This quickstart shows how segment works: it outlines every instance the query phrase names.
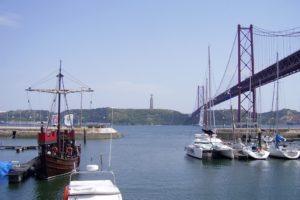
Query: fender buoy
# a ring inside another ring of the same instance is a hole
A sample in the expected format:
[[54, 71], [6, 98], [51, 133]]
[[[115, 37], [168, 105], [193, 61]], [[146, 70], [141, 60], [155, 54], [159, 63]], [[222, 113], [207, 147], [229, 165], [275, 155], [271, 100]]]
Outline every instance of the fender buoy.
[[73, 148], [71, 147], [67, 147], [66, 149], [66, 153], [69, 155], [71, 155], [73, 151]]
[[57, 153], [58, 151], [58, 149], [55, 145], [53, 148], [52, 146], [52, 151], [53, 153]]

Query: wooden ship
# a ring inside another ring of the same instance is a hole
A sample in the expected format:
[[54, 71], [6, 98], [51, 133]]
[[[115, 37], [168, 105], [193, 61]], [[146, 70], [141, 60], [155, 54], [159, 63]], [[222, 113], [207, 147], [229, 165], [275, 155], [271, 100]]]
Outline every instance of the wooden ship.
[[61, 72], [61, 60], [60, 65], [59, 72], [57, 76], [58, 82], [58, 88], [54, 89], [34, 89], [30, 87], [25, 90], [30, 91], [43, 92], [55, 94], [57, 99], [58, 104], [57, 111], [57, 121], [56, 130], [48, 131], [48, 127], [50, 122], [50, 119], [45, 129], [42, 123], [41, 129], [37, 136], [38, 146], [38, 157], [39, 159], [36, 171], [37, 176], [42, 179], [49, 179], [61, 175], [67, 174], [78, 168], [80, 163], [80, 146], [76, 145], [75, 136], [75, 132], [72, 123], [69, 128], [62, 130], [61, 125], [61, 97], [66, 95], [66, 94], [78, 92], [89, 92], [93, 91], [90, 88], [85, 90], [82, 89], [78, 90], [69, 90], [64, 88], [63, 79], [63, 75]]

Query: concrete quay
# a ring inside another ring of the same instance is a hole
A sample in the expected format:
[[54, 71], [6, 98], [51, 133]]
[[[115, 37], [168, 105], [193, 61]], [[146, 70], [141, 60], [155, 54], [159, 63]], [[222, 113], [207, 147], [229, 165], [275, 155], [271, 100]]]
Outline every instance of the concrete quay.
[[[238, 138], [242, 138], [248, 136], [246, 135], [253, 137], [251, 138], [255, 138], [257, 135], [258, 129], [256, 128], [235, 128], [234, 131], [234, 135], [233, 133], [233, 129], [231, 128], [217, 128], [216, 130], [217, 136], [225, 140], [233, 140], [233, 138], [237, 139]], [[300, 140], [300, 129], [298, 128], [281, 128], [280, 127], [279, 132], [281, 135], [289, 140]], [[262, 128], [261, 131], [262, 135], [275, 136], [275, 129], [266, 129]]]
[[[78, 128], [80, 127], [77, 127], [73, 128], [75, 131], [76, 139], [84, 139], [84, 131], [86, 134], [86, 139], [110, 139], [110, 138], [112, 134], [112, 138], [121, 138], [122, 134], [118, 132], [114, 129], [109, 127], [102, 128], [90, 127], [84, 127]], [[0, 137], [13, 137], [14, 134], [16, 139], [17, 138], [36, 138], [38, 133], [40, 132], [40, 127], [31, 127], [11, 126], [0, 126]], [[55, 127], [51, 127], [47, 129], [50, 130], [55, 130]], [[61, 129], [63, 130], [66, 128], [62, 127]]]

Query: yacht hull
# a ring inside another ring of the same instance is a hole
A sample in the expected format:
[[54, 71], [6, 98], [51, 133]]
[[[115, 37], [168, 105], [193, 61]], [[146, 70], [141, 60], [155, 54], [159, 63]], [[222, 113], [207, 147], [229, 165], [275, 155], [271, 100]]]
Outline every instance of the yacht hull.
[[191, 145], [190, 145], [186, 147], [185, 146], [186, 154], [189, 156], [200, 159], [206, 159], [211, 157], [212, 155], [212, 151], [210, 150], [205, 150], [201, 148], [196, 148]]
[[246, 155], [249, 156], [247, 157], [252, 159], [259, 160], [264, 160], [268, 158], [270, 154], [270, 152], [268, 151], [263, 150], [259, 151], [254, 151], [250, 148], [244, 148], [242, 152]]
[[278, 158], [287, 159], [298, 159], [300, 155], [300, 151], [296, 150], [282, 149], [274, 147], [270, 147], [269, 150], [270, 152], [270, 156]]

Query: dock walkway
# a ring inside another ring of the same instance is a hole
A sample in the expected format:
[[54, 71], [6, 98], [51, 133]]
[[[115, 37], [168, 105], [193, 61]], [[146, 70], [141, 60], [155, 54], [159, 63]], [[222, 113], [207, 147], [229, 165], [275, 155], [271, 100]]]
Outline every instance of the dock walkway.
[[[257, 135], [257, 129], [255, 128], [235, 128], [234, 131], [234, 135], [232, 128], [217, 128], [216, 130], [217, 136], [225, 140], [232, 140], [234, 139], [246, 137], [247, 135], [253, 138], [255, 138]], [[298, 128], [281, 128], [280, 127], [279, 132], [281, 135], [289, 140], [291, 140], [296, 139], [294, 140], [300, 139], [300, 129]], [[276, 136], [275, 135], [275, 129], [263, 129], [262, 127], [261, 131], [262, 135]]]
[[9, 179], [9, 183], [19, 183], [28, 178], [32, 171], [33, 173], [34, 169], [34, 166], [36, 166], [39, 160], [39, 157], [37, 157], [25, 163], [19, 164], [16, 163], [11, 170], [8, 175]]

